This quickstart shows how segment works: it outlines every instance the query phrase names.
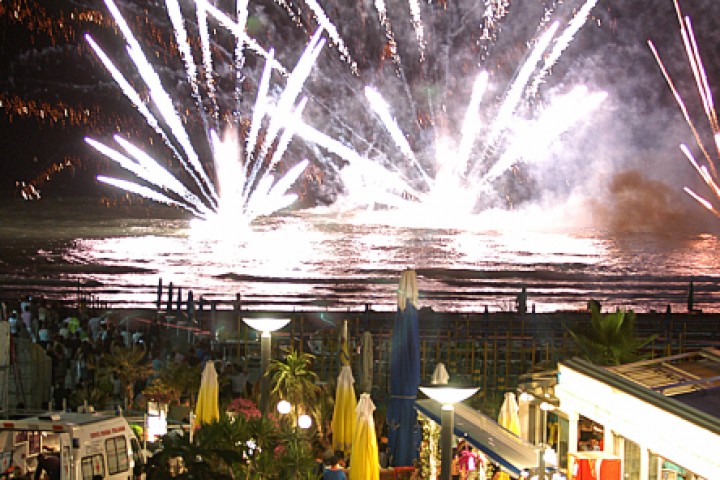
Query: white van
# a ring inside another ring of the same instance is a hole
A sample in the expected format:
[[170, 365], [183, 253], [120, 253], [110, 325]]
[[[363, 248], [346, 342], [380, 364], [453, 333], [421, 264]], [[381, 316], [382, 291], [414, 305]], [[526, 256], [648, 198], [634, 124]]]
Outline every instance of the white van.
[[42, 415], [14, 420], [0, 420], [0, 478], [30, 478], [28, 474], [37, 471], [42, 458], [51, 457], [60, 475], [48, 475], [48, 478], [58, 478], [62, 480], [129, 480], [141, 478], [143, 462], [139, 443], [125, 417], [90, 413], [50, 412]]

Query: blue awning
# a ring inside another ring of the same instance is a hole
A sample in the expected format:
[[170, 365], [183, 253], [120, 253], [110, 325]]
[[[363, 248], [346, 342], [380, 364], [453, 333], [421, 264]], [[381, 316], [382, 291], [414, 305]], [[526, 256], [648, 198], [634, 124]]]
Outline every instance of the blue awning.
[[[462, 404], [456, 404], [454, 418], [454, 432], [456, 436], [464, 438], [472, 445], [483, 452], [492, 460], [514, 475], [520, 475], [523, 469], [537, 469], [540, 448], [518, 437], [501, 426], [491, 418]], [[416, 408], [422, 414], [440, 424], [441, 404], [430, 399], [416, 401]]]

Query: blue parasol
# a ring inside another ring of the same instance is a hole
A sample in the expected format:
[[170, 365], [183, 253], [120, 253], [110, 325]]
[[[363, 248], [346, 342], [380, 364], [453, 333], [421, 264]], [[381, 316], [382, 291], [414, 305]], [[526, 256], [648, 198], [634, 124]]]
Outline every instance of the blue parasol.
[[393, 466], [412, 466], [414, 460], [418, 458], [419, 434], [415, 402], [420, 381], [420, 348], [418, 323], [416, 274], [414, 270], [405, 270], [401, 276], [398, 294], [398, 310], [395, 318], [391, 342], [390, 371], [390, 396], [387, 415], [388, 433], [388, 442]]

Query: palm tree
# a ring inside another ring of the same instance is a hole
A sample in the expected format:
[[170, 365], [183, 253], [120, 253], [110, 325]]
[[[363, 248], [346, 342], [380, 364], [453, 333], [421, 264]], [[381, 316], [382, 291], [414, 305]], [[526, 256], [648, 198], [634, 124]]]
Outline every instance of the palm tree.
[[656, 339], [655, 335], [645, 338], [636, 338], [635, 326], [636, 316], [635, 312], [631, 310], [625, 311], [618, 309], [615, 313], [601, 314], [599, 304], [591, 301], [590, 305], [591, 311], [590, 325], [569, 331], [584, 358], [596, 364], [605, 366], [616, 365], [633, 362], [642, 358], [639, 350]]
[[318, 376], [311, 368], [314, 355], [306, 353], [300, 353], [291, 348], [284, 360], [273, 360], [270, 365], [268, 374], [271, 375], [271, 404], [275, 404], [281, 400], [286, 400], [294, 407], [290, 414], [290, 418], [295, 425], [299, 415], [306, 413], [312, 417], [316, 425], [318, 425], [318, 416], [317, 402], [321, 389], [316, 383]]
[[131, 406], [134, 398], [134, 387], [136, 382], [146, 379], [152, 375], [153, 371], [152, 367], [146, 357], [146, 353], [145, 349], [140, 347], [126, 348], [117, 346], [113, 346], [109, 354], [104, 357], [105, 368], [109, 370], [125, 385], [126, 399], [128, 406]]

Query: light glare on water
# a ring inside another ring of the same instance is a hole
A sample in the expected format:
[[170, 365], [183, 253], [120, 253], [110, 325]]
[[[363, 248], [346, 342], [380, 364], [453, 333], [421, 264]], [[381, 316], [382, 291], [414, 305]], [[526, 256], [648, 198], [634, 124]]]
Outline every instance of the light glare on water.
[[[720, 243], [715, 235], [690, 235], [670, 241], [640, 234], [617, 240], [593, 229], [570, 231], [503, 229], [488, 222], [488, 229], [472, 231], [458, 228], [412, 228], [379, 222], [361, 222], [366, 217], [320, 209], [288, 213], [258, 220], [244, 236], [218, 238], [191, 236], [188, 220], [154, 218], [155, 206], [146, 219], [126, 212], [104, 209], [93, 213], [83, 205], [76, 209], [45, 204], [46, 220], [32, 213], [17, 219], [17, 210], [8, 210], [15, 220], [0, 231], [4, 290], [74, 299], [76, 282], [87, 293], [116, 306], [154, 307], [159, 279], [209, 300], [228, 302], [240, 294], [247, 308], [287, 310], [363, 310], [366, 304], [377, 310], [395, 310], [397, 281], [402, 270], [409, 267], [418, 270], [421, 305], [440, 311], [480, 312], [510, 309], [522, 285], [528, 289], [529, 302], [538, 312], [584, 308], [589, 299], [598, 299], [606, 308], [621, 307], [638, 311], [663, 310], [670, 304], [674, 311], [685, 311], [690, 277], [694, 279], [695, 307], [714, 312], [720, 299], [717, 282], [720, 265]], [[526, 225], [529, 219], [520, 212], [505, 212], [509, 224]], [[97, 216], [103, 223], [89, 221]], [[44, 231], [54, 233], [49, 240]]]

